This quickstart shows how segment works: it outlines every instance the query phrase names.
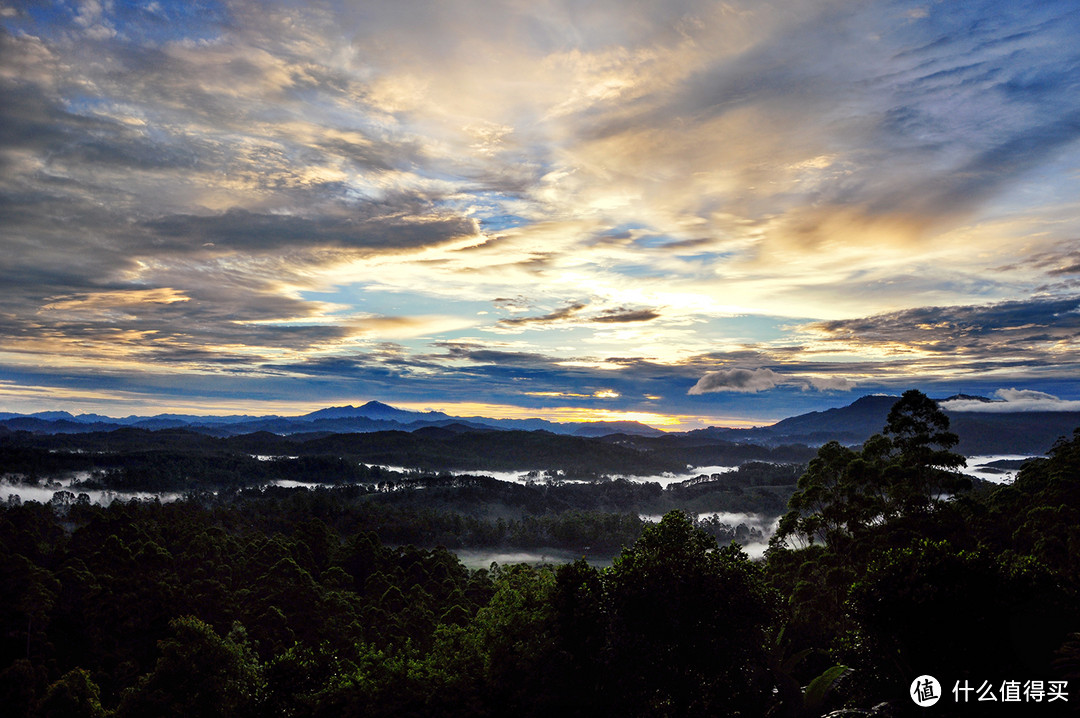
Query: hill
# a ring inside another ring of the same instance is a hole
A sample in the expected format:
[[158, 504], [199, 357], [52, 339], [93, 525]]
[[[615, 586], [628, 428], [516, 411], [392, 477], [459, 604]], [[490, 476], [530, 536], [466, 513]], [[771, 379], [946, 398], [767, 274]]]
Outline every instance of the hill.
[[[955, 411], [945, 408], [951, 428], [961, 439], [955, 450], [963, 455], [1003, 454], [1040, 455], [1060, 438], [1071, 436], [1073, 430], [1080, 426], [1080, 412], [1021, 412]], [[759, 440], [773, 444], [785, 442], [819, 445], [832, 439], [847, 444], [860, 444], [883, 428], [890, 409], [900, 397], [883, 395], [863, 396], [847, 406], [809, 413], [785, 419], [771, 426], [746, 431]], [[941, 403], [963, 399], [968, 403], [995, 403], [984, 397], [958, 395], [936, 400]]]
[[[899, 396], [866, 395], [847, 405], [790, 417], [769, 426], [746, 429], [714, 427], [686, 432], [665, 432], [637, 422], [591, 422], [561, 423], [538, 419], [495, 419], [487, 417], [456, 417], [437, 411], [421, 412], [405, 410], [372, 400], [360, 406], [330, 407], [299, 416], [199, 416], [166, 414], [149, 417], [130, 416], [118, 420], [94, 414], [74, 416], [66, 412], [42, 412], [34, 415], [0, 414], [0, 430], [23, 431], [38, 434], [106, 433], [126, 428], [154, 430], [179, 429], [216, 437], [231, 437], [263, 432], [285, 436], [413, 432], [430, 428], [444, 428], [453, 433], [500, 431], [522, 436], [535, 431], [568, 437], [597, 438], [608, 437], [646, 451], [667, 455], [692, 455], [705, 465], [710, 459], [740, 454], [766, 460], [769, 452], [735, 448], [754, 445], [772, 450], [788, 445], [817, 447], [833, 439], [849, 445], [860, 444], [883, 427], [889, 411]], [[1059, 438], [1067, 436], [1080, 424], [1080, 412], [997, 412], [969, 410], [990, 399], [959, 395], [937, 401], [951, 403], [963, 398], [965, 411], [946, 410], [953, 431], [961, 438], [956, 450], [967, 455], [992, 454], [1041, 454]]]

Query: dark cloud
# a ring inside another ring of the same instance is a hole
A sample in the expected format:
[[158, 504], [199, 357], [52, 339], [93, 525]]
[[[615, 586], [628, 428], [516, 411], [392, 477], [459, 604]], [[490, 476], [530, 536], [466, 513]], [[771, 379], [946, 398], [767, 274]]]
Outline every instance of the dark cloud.
[[[233, 209], [221, 214], [208, 216], [180, 215], [167, 216], [145, 222], [144, 226], [156, 236], [175, 242], [174, 246], [193, 250], [212, 245], [215, 249], [229, 251], [265, 251], [306, 247], [334, 247], [388, 250], [404, 250], [443, 243], [477, 233], [475, 220], [459, 217], [432, 217], [399, 210], [386, 216], [337, 217], [333, 216], [309, 217], [254, 213], [243, 209]], [[362, 206], [358, 208], [368, 215], [383, 207]], [[417, 210], [409, 203], [400, 209]]]
[[[571, 367], [560, 366], [560, 359], [538, 352], [521, 352], [500, 350], [474, 344], [450, 342], [437, 342], [434, 347], [443, 350], [444, 354], [428, 354], [417, 357], [430, 366], [454, 366], [468, 372], [477, 372], [479, 367], [486, 371], [518, 377], [528, 374], [552, 373], [560, 375], [580, 374], [579, 367]], [[447, 361], [467, 360], [473, 365], [461, 368], [458, 364], [447, 365]]]
[[1075, 274], [1080, 274], [1080, 253], [1076, 253], [1077, 255], [1075, 263], [1057, 267], [1048, 271], [1047, 274], [1051, 276], [1055, 276]]
[[660, 317], [660, 313], [652, 309], [630, 310], [619, 308], [621, 309], [607, 310], [601, 315], [593, 318], [592, 321], [600, 323], [625, 323], [644, 322], [651, 321]]
[[1007, 264], [997, 268], [998, 271], [1006, 272], [1029, 267], [1039, 270], [1051, 277], [1060, 277], [1072, 275], [1080, 275], [1080, 249], [1075, 248], [1080, 245], [1080, 239], [1070, 239], [1051, 251], [1041, 252], [1030, 257], [1021, 262]]
[[544, 315], [528, 317], [519, 317], [500, 320], [499, 324], [507, 326], [518, 326], [538, 324], [548, 324], [565, 321], [576, 315], [586, 308], [589, 304], [580, 302], [576, 302], [563, 308]]
[[528, 301], [522, 296], [516, 297], [502, 297], [494, 299], [493, 302], [497, 307], [504, 308], [513, 311], [517, 310], [524, 311], [528, 306]]
[[808, 325], [809, 329], [819, 332], [830, 340], [860, 345], [888, 345], [911, 348], [933, 353], [966, 356], [978, 355], [992, 360], [996, 351], [1016, 347], [1018, 351], [1029, 352], [1025, 360], [1036, 363], [1042, 353], [1053, 354], [1062, 360], [1067, 354], [1074, 361], [1080, 358], [1080, 297], [1003, 302], [995, 304], [948, 307], [924, 307], [856, 319], [819, 322]]
[[[0, 80], [0, 94], [5, 100], [0, 106], [0, 150], [5, 155], [18, 150], [29, 150], [40, 154], [52, 165], [62, 167], [83, 165], [133, 169], [192, 169], [198, 160], [193, 149], [151, 140], [144, 130], [92, 112], [80, 114], [67, 109], [62, 99], [49, 93], [39, 85]], [[0, 54], [11, 43], [0, 27]]]
[[[39, 151], [62, 142], [67, 138], [65, 125], [89, 124], [85, 120], [68, 114], [47, 98], [38, 87], [30, 85], [18, 85], [8, 82], [1, 84], [4, 101], [0, 106], [0, 147], [6, 155], [14, 149], [27, 149]], [[0, 27], [0, 46], [7, 45], [7, 37]], [[4, 51], [10, 51], [10, 47], [0, 47]]]
[[233, 368], [250, 371], [252, 366], [268, 361], [267, 357], [247, 353], [243, 354], [221, 350], [211, 350], [196, 346], [163, 346], [159, 344], [151, 347], [148, 353], [148, 360], [153, 363], [186, 365], [191, 366], [211, 366], [218, 370]]
[[[596, 315], [583, 315], [582, 312], [590, 305], [586, 302], [577, 302], [544, 315], [512, 318], [500, 320], [499, 324], [507, 326], [542, 325], [564, 322], [573, 319], [586, 323], [624, 323], [647, 322], [658, 318], [662, 315], [655, 310], [647, 309], [634, 310], [623, 307], [607, 309]], [[521, 306], [509, 300], [495, 300], [501, 306]]]

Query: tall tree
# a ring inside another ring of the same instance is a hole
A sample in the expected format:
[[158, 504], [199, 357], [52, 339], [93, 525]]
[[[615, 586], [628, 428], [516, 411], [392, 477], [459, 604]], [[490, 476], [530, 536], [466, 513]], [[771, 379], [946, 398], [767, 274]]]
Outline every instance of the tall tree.
[[153, 671], [140, 679], [137, 685], [125, 693], [117, 714], [121, 718], [205, 716], [209, 717], [238, 718], [260, 714], [258, 709], [263, 690], [260, 665], [248, 644], [245, 630], [237, 623], [225, 638], [218, 635], [211, 626], [194, 617], [181, 617], [170, 622], [175, 636], [160, 642], [161, 654]]
[[647, 527], [638, 541], [623, 552], [606, 574], [611, 626], [608, 643], [610, 714], [662, 716], [763, 714], [773, 687], [763, 669], [766, 627], [776, 613], [775, 595], [764, 585], [759, 570], [737, 546], [718, 547], [716, 539], [694, 525], [687, 515], [673, 510], [656, 525]]
[[905, 392], [889, 412], [883, 434], [892, 447], [886, 468], [885, 477], [893, 510], [903, 514], [925, 511], [932, 503], [936, 494], [958, 490], [963, 486], [962, 478], [955, 470], [967, 464], [962, 455], [950, 451], [959, 441], [958, 436], [949, 430], [949, 418], [936, 403], [921, 392], [913, 389]]
[[833, 441], [822, 446], [800, 479], [772, 543], [776, 548], [791, 540], [807, 543], [821, 541], [833, 548], [841, 548], [866, 529], [895, 517], [926, 513], [943, 494], [956, 491], [971, 483], [955, 470], [966, 464], [965, 457], [950, 450], [958, 443], [957, 435], [949, 431], [949, 419], [936, 403], [918, 390], [908, 390], [891, 408], [883, 431], [867, 440], [858, 452]]

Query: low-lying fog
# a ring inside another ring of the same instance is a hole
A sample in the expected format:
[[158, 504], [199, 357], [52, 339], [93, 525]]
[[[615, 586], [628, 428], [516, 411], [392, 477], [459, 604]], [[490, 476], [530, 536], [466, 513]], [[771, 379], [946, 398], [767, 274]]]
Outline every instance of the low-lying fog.
[[184, 494], [177, 492], [129, 492], [104, 489], [96, 489], [84, 488], [76, 485], [91, 479], [91, 472], [79, 471], [66, 476], [43, 480], [38, 484], [29, 484], [17, 482], [8, 477], [0, 478], [0, 501], [8, 501], [10, 497], [17, 497], [22, 501], [34, 501], [45, 504], [51, 501], [58, 493], [67, 492], [73, 495], [71, 499], [76, 500], [79, 495], [86, 495], [91, 503], [106, 506], [116, 500], [150, 500], [156, 498], [164, 503], [179, 500]]
[[[456, 476], [483, 476], [512, 483], [523, 484], [553, 482], [586, 482], [587, 480], [567, 479], [560, 471], [534, 470], [497, 471], [477, 470], [451, 471], [438, 473]], [[722, 474], [736, 470], [738, 466], [702, 466], [704, 467], [689, 468], [683, 473], [668, 473], [646, 476], [624, 475], [609, 475], [610, 479], [624, 479], [639, 483], [657, 483], [664, 487], [702, 475]], [[369, 469], [377, 467], [389, 471], [407, 474], [423, 474], [417, 470], [398, 466], [368, 464]]]
[[986, 455], [967, 457], [967, 468], [962, 469], [963, 473], [994, 483], [1003, 484], [1012, 483], [1015, 479], [1021, 464], [1033, 457], [1022, 455]]
[[[1031, 457], [1020, 455], [981, 455], [967, 457], [967, 467], [961, 470], [965, 474], [995, 483], [1010, 483], [1014, 480], [1020, 464]], [[737, 470], [739, 466], [702, 466], [688, 468], [685, 473], [667, 473], [646, 476], [624, 475], [609, 475], [609, 479], [624, 479], [639, 483], [657, 483], [664, 487], [701, 476], [727, 473]], [[488, 471], [487, 470], [439, 472], [457, 475], [487, 476], [498, 480], [521, 484], [552, 482], [576, 481], [565, 477], [559, 472], [550, 472], [545, 470], [513, 471]], [[417, 470], [399, 466], [379, 465], [369, 464], [369, 468], [378, 467], [389, 471], [407, 474], [421, 474]], [[994, 462], [1016, 465], [1007, 468], [992, 466]], [[286, 485], [283, 481], [278, 485]]]
[[[0, 480], [0, 501], [7, 501], [13, 496], [22, 501], [51, 502], [55, 498], [60, 502], [75, 502], [85, 495], [90, 503], [106, 505], [116, 500], [148, 500], [156, 498], [164, 503], [182, 498], [182, 493], [125, 492], [112, 490], [86, 489], [74, 485], [91, 478], [90, 472], [76, 472], [66, 476], [47, 480], [35, 485], [20, 483], [9, 477]], [[536, 564], [570, 562], [583, 556], [558, 549], [542, 549], [538, 551], [462, 550], [457, 552], [462, 563], [471, 568], [486, 568], [493, 562], [505, 564], [522, 562]], [[711, 519], [733, 529], [745, 524], [756, 536], [760, 532], [761, 539], [745, 543], [742, 548], [752, 557], [761, 556], [776, 528], [778, 518], [755, 513], [703, 512], [696, 515], [699, 520]], [[1021, 464], [1030, 457], [1019, 455], [969, 456], [964, 473], [994, 483], [1011, 483], [1015, 478]], [[704, 466], [691, 468], [680, 474], [669, 473], [652, 476], [611, 476], [641, 483], [654, 482], [666, 486], [703, 475], [722, 474], [736, 470], [736, 466]], [[513, 471], [509, 472], [452, 472], [459, 475], [482, 475], [505, 481], [524, 484], [567, 480], [559, 474], [542, 471]], [[313, 484], [290, 480], [278, 480], [273, 485], [288, 488], [311, 488], [333, 484]], [[595, 565], [609, 565], [614, 556], [590, 555], [586, 553], [584, 558]], [[643, 520], [655, 522], [661, 520], [659, 515], [640, 515]], [[405, 473], [415, 473], [401, 467], [382, 466], [388, 470]]]

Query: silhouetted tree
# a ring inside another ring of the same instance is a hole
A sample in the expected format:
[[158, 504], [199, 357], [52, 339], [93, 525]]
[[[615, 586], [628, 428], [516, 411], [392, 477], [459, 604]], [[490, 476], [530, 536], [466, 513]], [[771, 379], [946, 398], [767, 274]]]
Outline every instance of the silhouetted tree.
[[764, 585], [759, 570], [737, 546], [718, 547], [715, 538], [697, 528], [683, 512], [670, 512], [656, 525], [647, 527], [638, 541], [618, 557], [606, 577], [611, 625], [607, 645], [609, 668], [609, 714], [653, 716], [722, 715], [762, 715], [771, 695], [771, 683], [765, 671], [765, 630], [776, 612], [775, 596]]

